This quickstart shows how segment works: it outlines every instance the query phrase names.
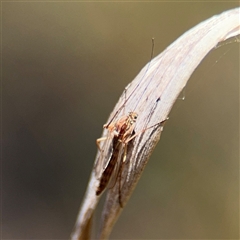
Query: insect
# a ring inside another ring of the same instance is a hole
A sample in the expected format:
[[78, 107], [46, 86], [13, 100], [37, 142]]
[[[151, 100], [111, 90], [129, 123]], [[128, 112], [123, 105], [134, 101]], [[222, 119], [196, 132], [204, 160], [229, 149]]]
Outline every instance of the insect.
[[[119, 177], [119, 195], [118, 197], [120, 206], [123, 207], [121, 200], [121, 172], [123, 168], [123, 165], [126, 160], [128, 143], [140, 133], [141, 133], [152, 127], [157, 126], [161, 126], [167, 119], [159, 123], [145, 129], [136, 134], [134, 130], [136, 122], [138, 115], [136, 112], [130, 112], [129, 114], [122, 117], [118, 120], [109, 124], [105, 124], [104, 126], [109, 132], [110, 136], [105, 137], [97, 139], [97, 145], [101, 153], [100, 161], [103, 161], [107, 159], [107, 163], [102, 169], [102, 173], [99, 179], [99, 184], [96, 191], [97, 196], [101, 194], [109, 184], [110, 181], [114, 180], [113, 175], [114, 177], [114, 171], [116, 177], [113, 186], [114, 186], [118, 177]], [[109, 140], [110, 138], [111, 144], [109, 145], [106, 144], [106, 148], [101, 148], [99, 144], [101, 141], [105, 141]], [[103, 167], [103, 162], [99, 164]]]
[[[113, 135], [109, 155], [109, 160], [100, 178], [100, 182], [98, 187], [96, 191], [96, 195], [100, 195], [106, 187], [108, 184], [112, 175], [117, 164], [121, 165], [123, 163], [117, 163], [119, 157], [122, 157], [122, 153], [123, 155], [122, 162], [125, 162], [126, 158], [127, 150], [127, 146], [128, 142], [132, 140], [134, 133], [134, 129], [135, 125], [138, 115], [136, 112], [131, 112], [126, 116], [121, 117], [118, 121], [110, 123], [109, 125], [105, 124], [104, 127], [105, 128]], [[98, 147], [103, 155], [104, 155], [104, 150], [100, 148], [99, 143], [102, 141], [107, 139], [107, 137], [103, 137], [105, 138], [101, 138], [97, 139], [97, 143]], [[118, 172], [117, 175], [118, 177]]]
[[[134, 138], [140, 133], [142, 133], [146, 130], [155, 126], [160, 126], [165, 120], [161, 122], [150, 127], [145, 128], [136, 134], [134, 130], [138, 114], [133, 111], [126, 115], [125, 115], [118, 120], [113, 122], [113, 120], [125, 106], [126, 102], [131, 98], [133, 94], [139, 86], [143, 81], [152, 61], [150, 61], [144, 73], [139, 82], [125, 100], [122, 106], [117, 110], [112, 118], [109, 123], [103, 126], [108, 132], [107, 136], [97, 139], [96, 143], [100, 152], [100, 156], [98, 161], [95, 166], [95, 172], [97, 176], [100, 172], [99, 181], [99, 185], [97, 186], [96, 193], [97, 196], [101, 194], [109, 185], [110, 181], [114, 180], [114, 172], [116, 177], [113, 186], [115, 185], [117, 177], [120, 176], [119, 187], [119, 203], [122, 208], [120, 192], [121, 188], [121, 172], [123, 168], [123, 164], [126, 160], [127, 152], [127, 147], [130, 141]], [[147, 88], [141, 93], [140, 99], [144, 95]], [[153, 40], [151, 59], [152, 60], [154, 41]], [[100, 142], [102, 142], [105, 141], [102, 147], [100, 147]], [[134, 109], [136, 109], [139, 102], [137, 102]], [[160, 96], [156, 101], [156, 103], [160, 100]], [[151, 81], [146, 85], [148, 86]]]

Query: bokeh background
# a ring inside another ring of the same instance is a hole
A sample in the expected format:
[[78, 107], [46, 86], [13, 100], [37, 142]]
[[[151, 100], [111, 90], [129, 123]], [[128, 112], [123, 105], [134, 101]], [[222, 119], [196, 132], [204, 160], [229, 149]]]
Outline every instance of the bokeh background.
[[[68, 239], [73, 228], [89, 177], [96, 153], [95, 139], [101, 136], [102, 127], [126, 85], [135, 77], [143, 66], [150, 60], [151, 50], [151, 38], [155, 38], [154, 54], [157, 55], [183, 33], [200, 22], [214, 15], [238, 6], [239, 2], [151, 2], [114, 2], [52, 2], [2, 2], [2, 181], [2, 239]], [[195, 71], [183, 93], [186, 99], [177, 101], [165, 126], [160, 142], [154, 152], [133, 195], [112, 232], [110, 239], [239, 239], [239, 44], [232, 39], [212, 51]], [[94, 222], [94, 229], [98, 229], [99, 207]]]

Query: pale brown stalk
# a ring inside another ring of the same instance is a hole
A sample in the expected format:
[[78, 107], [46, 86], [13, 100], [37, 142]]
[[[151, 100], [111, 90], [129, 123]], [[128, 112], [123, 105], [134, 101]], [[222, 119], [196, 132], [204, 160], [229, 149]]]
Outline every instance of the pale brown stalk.
[[[120, 118], [123, 114], [122, 108], [123, 104], [127, 112], [134, 110], [139, 114], [138, 120], [135, 127], [135, 132], [140, 132], [148, 126], [152, 126], [166, 119], [173, 105], [179, 94], [185, 86], [191, 75], [195, 69], [206, 55], [212, 49], [220, 42], [237, 35], [240, 33], [240, 25], [239, 21], [240, 15], [239, 8], [227, 11], [204, 21], [185, 33], [160, 54], [148, 63], [128, 86], [121, 97], [108, 120]], [[160, 138], [162, 127], [156, 126], [136, 136], [131, 142], [128, 147], [125, 165], [121, 175], [124, 182], [121, 188], [121, 199], [123, 206], [126, 204], [153, 150]], [[89, 239], [90, 223], [94, 210], [98, 204], [99, 196], [95, 194], [100, 182], [93, 169], [84, 200], [77, 219], [75, 229], [72, 235], [72, 239]], [[99, 239], [107, 239], [113, 227], [123, 208], [119, 205], [118, 192], [118, 182], [114, 187], [108, 191], [104, 208], [102, 213], [101, 226], [99, 234]], [[106, 136], [108, 130], [104, 130], [103, 136]], [[101, 154], [98, 154], [96, 160], [97, 162]]]

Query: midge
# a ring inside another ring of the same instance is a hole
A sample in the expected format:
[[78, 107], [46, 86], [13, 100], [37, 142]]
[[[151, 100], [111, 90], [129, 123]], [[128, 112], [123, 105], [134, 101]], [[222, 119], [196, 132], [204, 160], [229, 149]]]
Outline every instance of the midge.
[[[109, 124], [105, 124], [104, 127], [110, 132], [110, 136], [105, 137], [97, 139], [97, 145], [101, 153], [100, 161], [104, 161], [104, 156], [106, 149], [101, 149], [99, 143], [103, 141], [112, 136], [112, 140], [109, 153], [109, 158], [107, 164], [103, 170], [102, 174], [100, 178], [100, 182], [98, 187], [96, 191], [96, 195], [100, 195], [104, 190], [108, 184], [112, 176], [117, 164], [119, 168], [121, 164], [125, 162], [126, 158], [127, 150], [127, 144], [136, 136], [134, 131], [135, 125], [138, 115], [136, 112], [131, 112], [127, 115], [122, 117], [118, 120]], [[121, 161], [119, 163], [118, 160], [120, 157]], [[120, 175], [118, 171], [116, 176]], [[104, 163], [99, 163], [102, 165]]]
[[[135, 86], [133, 90], [125, 100], [123, 104], [115, 113], [110, 122], [103, 126], [108, 132], [107, 136], [97, 139], [96, 141], [100, 154], [99, 158], [95, 166], [95, 172], [98, 177], [99, 183], [96, 192], [97, 197], [105, 190], [107, 186], [114, 187], [114, 186], [119, 176], [119, 203], [122, 208], [121, 197], [121, 172], [123, 168], [123, 164], [125, 163], [127, 154], [127, 147], [130, 141], [138, 135], [151, 128], [157, 126], [161, 126], [167, 119], [150, 127], [145, 128], [136, 134], [134, 130], [138, 116], [136, 112], [132, 111], [127, 115], [122, 116], [118, 120], [114, 121], [113, 120], [125, 106], [127, 102], [139, 86], [139, 84], [143, 81], [146, 74], [150, 66], [153, 55], [154, 43], [154, 39], [152, 39], [152, 44], [151, 59], [149, 63], [145, 73], [139, 83]], [[100, 142], [104, 142], [103, 147], [100, 147]], [[156, 103], [160, 100], [160, 96], [156, 101]], [[114, 184], [110, 184], [110, 179], [111, 181]], [[126, 87], [125, 91], [128, 89]], [[145, 93], [143, 91], [142, 95]], [[134, 109], [136, 109], [136, 105]]]
[[[96, 195], [100, 195], [105, 189], [109, 185], [110, 179], [113, 183], [112, 188], [115, 184], [119, 176], [119, 195], [118, 197], [120, 206], [122, 207], [121, 196], [121, 176], [122, 166], [126, 160], [127, 152], [127, 147], [130, 141], [138, 135], [142, 133], [148, 129], [152, 128], [156, 126], [161, 126], [167, 119], [150, 127], [148, 127], [136, 134], [134, 130], [138, 116], [137, 112], [129, 112], [129, 114], [123, 116], [115, 122], [112, 121], [108, 124], [104, 124], [106, 125], [102, 126], [108, 130], [108, 136], [100, 138], [96, 140], [97, 145], [100, 151], [100, 158], [96, 165], [100, 166], [100, 171], [102, 171], [101, 175], [99, 179], [99, 184], [96, 190]], [[105, 145], [102, 149], [100, 146], [100, 142], [109, 140], [112, 142], [109, 144], [105, 143]], [[107, 161], [105, 165], [104, 161]], [[115, 175], [115, 179], [112, 177]]]

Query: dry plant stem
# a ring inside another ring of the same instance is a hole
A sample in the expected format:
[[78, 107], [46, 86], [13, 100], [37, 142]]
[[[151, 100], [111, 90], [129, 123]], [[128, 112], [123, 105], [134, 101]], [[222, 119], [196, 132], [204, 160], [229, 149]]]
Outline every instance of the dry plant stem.
[[[166, 119], [175, 101], [195, 69], [206, 55], [212, 49], [220, 42], [240, 34], [240, 9], [236, 8], [225, 12], [219, 15], [213, 17], [199, 24], [184, 34], [173, 43], [163, 52], [148, 63], [128, 86], [113, 111], [108, 121], [115, 115], [115, 117], [121, 117], [124, 111], [118, 111], [125, 102], [125, 111], [129, 112], [133, 110], [139, 114], [138, 119], [136, 123], [135, 132], [139, 132], [146, 127], [152, 126]], [[121, 187], [121, 199], [123, 206], [126, 204], [153, 150], [160, 138], [162, 128], [158, 125], [145, 131], [138, 135], [132, 140], [131, 144], [128, 148], [126, 161], [123, 166]], [[99, 184], [99, 180], [97, 175], [93, 169], [90, 179], [86, 194], [77, 219], [75, 228], [72, 234], [72, 239], [89, 239], [85, 237], [90, 235], [90, 223], [93, 213], [100, 197], [96, 195], [96, 190]], [[119, 204], [118, 197], [119, 181], [118, 181], [114, 188], [108, 191], [102, 215], [99, 239], [107, 239], [114, 225], [122, 210]], [[98, 160], [100, 154], [97, 154], [96, 161]], [[106, 136], [106, 131], [102, 134]]]

